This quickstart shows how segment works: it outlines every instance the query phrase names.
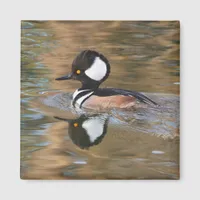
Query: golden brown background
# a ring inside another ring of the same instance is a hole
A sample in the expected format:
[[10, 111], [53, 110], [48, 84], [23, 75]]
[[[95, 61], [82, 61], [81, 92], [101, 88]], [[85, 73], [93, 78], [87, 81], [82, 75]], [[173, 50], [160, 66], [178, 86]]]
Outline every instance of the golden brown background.
[[[133, 21], [83, 21], [23, 21], [21, 25], [21, 149], [21, 178], [26, 179], [131, 179], [147, 179], [158, 178], [177, 179], [179, 175], [179, 86], [180, 82], [179, 43], [179, 22], [173, 21], [157, 21], [153, 22]], [[102, 53], [109, 59], [111, 66], [111, 73], [109, 79], [102, 85], [112, 87], [123, 88], [147, 93], [169, 109], [157, 112], [143, 113], [141, 120], [138, 115], [125, 117], [126, 123], [122, 124], [114, 119], [109, 123], [108, 132], [103, 140], [99, 145], [92, 147], [88, 150], [82, 150], [72, 143], [67, 132], [67, 123], [56, 120], [52, 116], [78, 117], [65, 109], [65, 100], [51, 100], [51, 96], [57, 93], [70, 93], [80, 86], [80, 83], [71, 81], [56, 82], [55, 78], [65, 74], [70, 71], [72, 61], [77, 54], [84, 49], [93, 49]], [[50, 99], [50, 104], [41, 103], [40, 98]], [[159, 154], [153, 154], [154, 149], [165, 153]]]

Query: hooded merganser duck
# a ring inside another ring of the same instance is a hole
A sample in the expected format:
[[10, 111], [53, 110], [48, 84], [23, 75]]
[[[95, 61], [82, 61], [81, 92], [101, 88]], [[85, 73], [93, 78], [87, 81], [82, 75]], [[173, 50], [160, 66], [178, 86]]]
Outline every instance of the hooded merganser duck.
[[72, 100], [72, 104], [74, 107], [95, 109], [108, 108], [127, 108], [134, 107], [137, 102], [141, 102], [145, 104], [153, 105], [157, 105], [157, 103], [140, 93], [134, 91], [112, 88], [99, 88], [100, 84], [105, 81], [108, 77], [110, 73], [110, 66], [109, 62], [105, 56], [98, 52], [91, 50], [85, 50], [80, 52], [74, 60], [72, 64], [72, 69], [71, 73], [65, 76], [55, 79], [58, 80], [67, 80], [72, 79], [80, 81], [82, 83], [82, 87], [76, 90], [73, 95]]
[[89, 116], [83, 115], [76, 119], [66, 119], [58, 117], [53, 117], [55, 118], [63, 121], [68, 122], [69, 126], [68, 127], [68, 132], [69, 136], [73, 143], [82, 149], [89, 149], [89, 147], [100, 144], [104, 137], [107, 132], [108, 118], [108, 116], [104, 114], [94, 114]]

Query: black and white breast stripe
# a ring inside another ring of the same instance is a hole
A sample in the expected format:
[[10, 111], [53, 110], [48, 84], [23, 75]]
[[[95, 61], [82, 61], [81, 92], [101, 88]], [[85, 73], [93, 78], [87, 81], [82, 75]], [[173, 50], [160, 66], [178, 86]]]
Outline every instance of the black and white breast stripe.
[[133, 91], [125, 90], [121, 89], [109, 88], [99, 88], [95, 90], [89, 89], [79, 89], [74, 92], [73, 97], [72, 105], [75, 107], [77, 105], [78, 105], [80, 109], [82, 105], [90, 96], [95, 95], [100, 97], [113, 96], [118, 95], [131, 96], [136, 98], [137, 100], [146, 104], [152, 105], [156, 105], [157, 106], [158, 104], [146, 96], [140, 93]]
[[78, 106], [80, 109], [82, 105], [92, 94], [93, 96], [94, 91], [90, 89], [79, 89], [75, 91], [73, 95], [72, 105], [75, 107]]

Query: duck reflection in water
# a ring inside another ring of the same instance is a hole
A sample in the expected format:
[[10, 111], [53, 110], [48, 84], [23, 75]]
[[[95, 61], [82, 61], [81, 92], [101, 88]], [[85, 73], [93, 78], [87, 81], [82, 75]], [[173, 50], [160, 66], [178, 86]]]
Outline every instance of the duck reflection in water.
[[104, 137], [107, 132], [108, 120], [108, 115], [102, 114], [95, 114], [90, 116], [82, 115], [76, 119], [66, 119], [58, 117], [55, 117], [56, 119], [61, 120], [68, 122], [69, 126], [68, 127], [68, 132], [69, 136], [73, 143], [82, 149], [89, 149], [89, 147], [100, 144]]

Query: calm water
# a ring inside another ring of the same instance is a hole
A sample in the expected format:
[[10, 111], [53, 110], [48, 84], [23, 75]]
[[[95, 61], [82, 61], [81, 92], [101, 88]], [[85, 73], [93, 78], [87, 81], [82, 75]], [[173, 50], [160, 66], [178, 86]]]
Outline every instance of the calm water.
[[[179, 24], [175, 22], [81, 22], [31, 21], [22, 22], [21, 41], [21, 170], [21, 178], [26, 179], [150, 179], [154, 178], [161, 179], [179, 179], [179, 47]], [[106, 113], [97, 113], [85, 110], [77, 111], [70, 107], [70, 95], [81, 84], [74, 81], [55, 81], [56, 78], [69, 72], [73, 58], [83, 49], [93, 49], [101, 52], [109, 59], [111, 66], [111, 74], [108, 80], [102, 86], [128, 89], [143, 92], [161, 105], [160, 108], [147, 107], [136, 110], [132, 109], [127, 111], [113, 110]], [[81, 124], [89, 120], [92, 124], [96, 121], [101, 121], [104, 133], [97, 141], [91, 143], [80, 128]], [[75, 122], [78, 126], [79, 130], [74, 127]]]

